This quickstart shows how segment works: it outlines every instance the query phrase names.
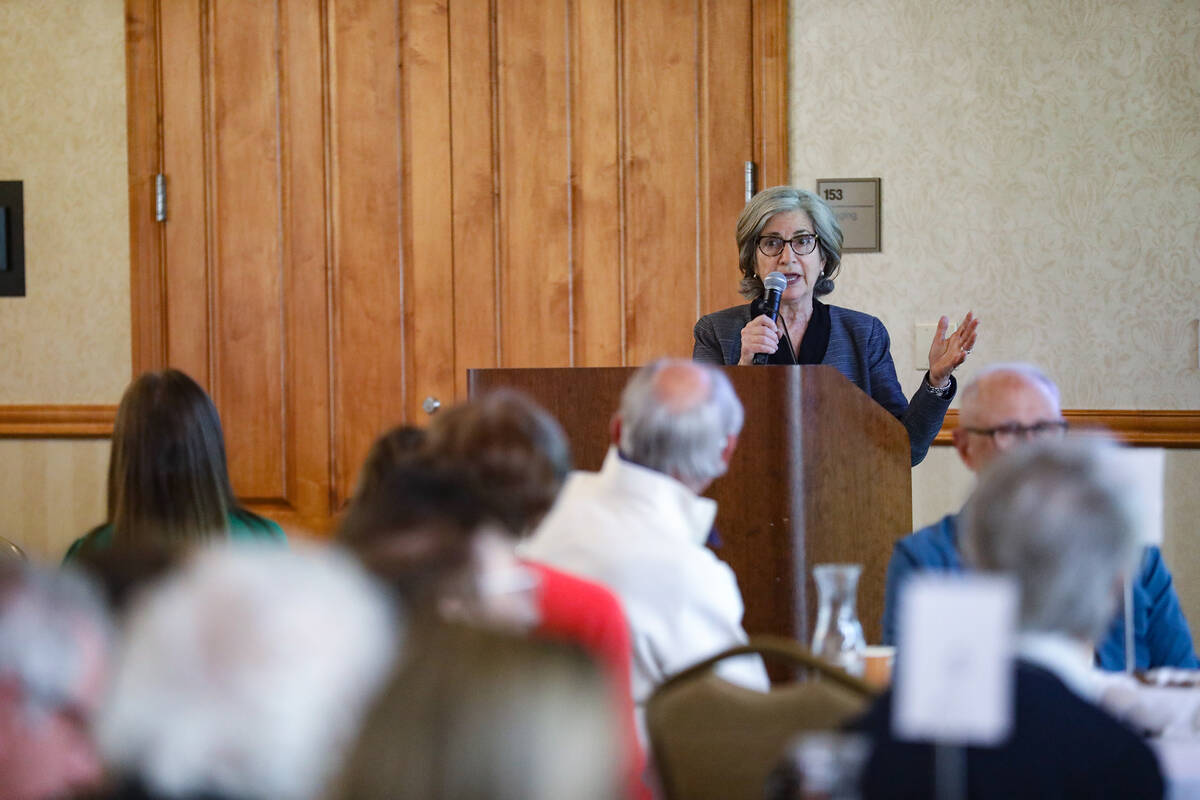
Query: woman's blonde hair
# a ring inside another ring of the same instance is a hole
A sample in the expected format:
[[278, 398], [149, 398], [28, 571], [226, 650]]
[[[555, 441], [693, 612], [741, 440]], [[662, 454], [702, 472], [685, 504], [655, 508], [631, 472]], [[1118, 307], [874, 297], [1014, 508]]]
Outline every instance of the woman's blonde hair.
[[613, 800], [620, 795], [619, 737], [615, 703], [596, 665], [583, 654], [556, 643], [528, 640], [476, 629], [445, 627], [414, 645], [415, 655], [393, 678], [369, 715], [332, 797], [359, 800], [461, 800], [484, 797], [496, 800]]

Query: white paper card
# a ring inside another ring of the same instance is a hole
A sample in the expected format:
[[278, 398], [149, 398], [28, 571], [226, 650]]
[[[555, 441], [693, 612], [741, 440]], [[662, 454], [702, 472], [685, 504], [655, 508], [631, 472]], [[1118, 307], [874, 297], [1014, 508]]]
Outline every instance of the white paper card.
[[1012, 724], [1013, 658], [1018, 598], [1016, 584], [1008, 577], [989, 575], [918, 574], [906, 581], [901, 593], [893, 721], [893, 734], [900, 740], [928, 740], [957, 744], [996, 745], [1007, 736]]
[[1165, 451], [1161, 449], [1124, 447], [1118, 451], [1123, 471], [1127, 471], [1130, 485], [1137, 494], [1138, 508], [1139, 541], [1144, 545], [1162, 545], [1164, 529], [1164, 491]]

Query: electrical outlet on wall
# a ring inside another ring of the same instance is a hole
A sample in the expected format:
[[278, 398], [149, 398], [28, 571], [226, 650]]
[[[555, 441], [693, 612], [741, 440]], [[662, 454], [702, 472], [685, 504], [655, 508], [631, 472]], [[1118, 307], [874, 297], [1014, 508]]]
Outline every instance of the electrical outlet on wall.
[[[913, 349], [914, 356], [913, 361], [915, 371], [922, 372], [929, 370], [928, 359], [929, 349], [937, 328], [937, 322], [931, 323], [915, 323]], [[948, 325], [945, 336], [949, 336], [956, 328], [956, 324], [952, 322]]]

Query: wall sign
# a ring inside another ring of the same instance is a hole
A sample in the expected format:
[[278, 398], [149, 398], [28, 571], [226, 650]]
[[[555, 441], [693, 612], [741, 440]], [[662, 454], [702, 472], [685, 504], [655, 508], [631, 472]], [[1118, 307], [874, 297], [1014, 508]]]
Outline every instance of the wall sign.
[[21, 181], [0, 181], [0, 296], [25, 296], [24, 240], [23, 233], [23, 189]]
[[842, 252], [881, 252], [881, 178], [860, 178], [856, 179], [818, 179], [816, 184], [818, 196], [831, 207], [842, 229], [844, 237]]

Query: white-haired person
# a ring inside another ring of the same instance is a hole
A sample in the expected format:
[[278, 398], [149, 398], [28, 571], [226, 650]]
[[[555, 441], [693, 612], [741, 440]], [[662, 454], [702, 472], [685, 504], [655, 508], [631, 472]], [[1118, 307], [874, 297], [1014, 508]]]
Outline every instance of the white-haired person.
[[362, 714], [393, 667], [399, 636], [390, 598], [370, 579], [354, 559], [330, 549], [215, 544], [201, 550], [179, 570], [142, 592], [128, 613], [109, 695], [96, 726], [101, 750], [121, 782], [112, 797], [222, 798], [226, 800], [307, 800], [321, 796], [358, 730]]
[[[909, 435], [912, 465], [921, 463], [940, 427], [957, 389], [952, 373], [965, 359], [976, 341], [978, 321], [970, 312], [954, 332], [946, 337], [949, 319], [941, 316], [928, 355], [929, 369], [915, 393], [907, 401], [897, 379], [887, 329], [877, 317], [821, 302], [819, 298], [832, 292], [841, 261], [843, 233], [831, 208], [815, 194], [792, 186], [777, 186], [758, 193], [748, 202], [737, 220], [736, 232], [741, 278], [740, 292], [750, 302], [708, 314], [695, 323], [693, 359], [711, 364], [750, 365], [758, 354], [766, 364], [822, 364], [832, 366], [901, 421]], [[772, 272], [780, 272], [786, 280], [775, 321], [764, 313], [765, 279]]]
[[103, 776], [102, 764], [89, 728], [103, 694], [107, 671], [110, 636], [109, 621], [98, 592], [80, 576], [70, 571], [59, 572], [16, 561], [0, 561], [0, 795], [9, 800], [49, 800], [92, 789]]
[[[704, 546], [716, 515], [716, 502], [700, 494], [726, 470], [741, 430], [744, 409], [722, 371], [683, 360], [659, 360], [637, 371], [625, 388], [611, 426], [612, 444], [599, 473], [571, 472], [555, 504], [533, 534], [517, 548], [523, 556], [603, 584], [615, 593], [625, 610], [633, 638], [632, 690], [639, 712], [657, 685], [670, 675], [720, 651], [745, 642], [742, 597], [732, 570]], [[770, 685], [760, 659], [756, 657], [724, 661], [717, 673], [734, 683], [765, 690]]]
[[[1138, 502], [1127, 467], [1116, 458], [1117, 446], [1103, 439], [1040, 441], [1005, 455], [989, 465], [961, 515], [962, 549], [967, 563], [980, 572], [1012, 576], [1018, 588], [1018, 622], [1012, 728], [1006, 740], [994, 747], [966, 748], [966, 796], [973, 798], [1066, 797], [1153, 799], [1164, 796], [1163, 778], [1155, 755], [1137, 734], [1096, 705], [1102, 685], [1092, 672], [1095, 641], [1104, 634], [1119, 601], [1122, 581], [1138, 566]], [[885, 694], [856, 726], [875, 741], [863, 778], [863, 798], [925, 798], [935, 796], [933, 745], [895, 740], [891, 735], [891, 694]]]
[[[965, 467], [978, 474], [1002, 454], [1031, 440], [1062, 437], [1067, 427], [1060, 408], [1059, 389], [1042, 371], [1030, 364], [990, 364], [963, 389], [958, 427], [953, 432], [954, 445]], [[1147, 547], [1133, 581], [1135, 664], [1140, 669], [1165, 666], [1196, 668], [1198, 664], [1189, 629], [1173, 586], [1172, 578], [1158, 547]], [[957, 572], [963, 569], [959, 543], [960, 514], [949, 514], [939, 521], [897, 541], [888, 567], [882, 637], [887, 645], [895, 642], [898, 593], [910, 575], [925, 570]], [[1104, 669], [1121, 670], [1126, 666], [1124, 614], [1114, 614], [1105, 635], [1096, 641], [1096, 663]]]

